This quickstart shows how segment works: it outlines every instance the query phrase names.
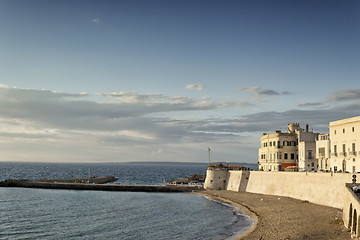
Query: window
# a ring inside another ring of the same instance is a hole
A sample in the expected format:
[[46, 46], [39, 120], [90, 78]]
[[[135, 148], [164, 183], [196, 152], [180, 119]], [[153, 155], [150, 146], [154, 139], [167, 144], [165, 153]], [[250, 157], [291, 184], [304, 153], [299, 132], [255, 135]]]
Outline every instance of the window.
[[343, 129], [343, 133], [345, 133], [345, 129]]
[[273, 145], [274, 146], [276, 146], [276, 142], [274, 140]]
[[279, 159], [282, 159], [282, 153], [280, 151], [279, 155]]
[[355, 143], [352, 143], [352, 151], [355, 152]]
[[334, 145], [334, 153], [337, 153], [337, 145]]
[[272, 146], [272, 142], [270, 142], [270, 148]]
[[288, 153], [284, 153], [284, 159], [288, 159]]
[[325, 156], [325, 149], [323, 146], [322, 148], [318, 148], [318, 152], [320, 156]]
[[346, 145], [344, 144], [342, 145], [343, 151], [344, 154], [346, 151]]
[[355, 127], [352, 127], [352, 131], [353, 133], [355, 129], [353, 128]]
[[311, 165], [311, 167], [314, 167], [314, 162], [312, 162]]
[[310, 151], [308, 151], [308, 159], [312, 159], [312, 152]]
[[291, 153], [291, 159], [295, 159], [295, 157], [294, 153]]
[[336, 130], [334, 130], [334, 134], [336, 135]]
[[286, 141], [283, 141], [283, 146], [286, 146]]

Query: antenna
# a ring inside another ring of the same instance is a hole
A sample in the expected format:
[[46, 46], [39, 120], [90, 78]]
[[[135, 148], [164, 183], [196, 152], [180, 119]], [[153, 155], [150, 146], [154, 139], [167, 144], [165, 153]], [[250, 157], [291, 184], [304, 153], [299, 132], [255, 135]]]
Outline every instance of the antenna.
[[210, 165], [210, 157], [211, 147], [208, 147], [208, 165]]
[[88, 177], [88, 181], [90, 184], [91, 172], [91, 164], [89, 164], [89, 168]]

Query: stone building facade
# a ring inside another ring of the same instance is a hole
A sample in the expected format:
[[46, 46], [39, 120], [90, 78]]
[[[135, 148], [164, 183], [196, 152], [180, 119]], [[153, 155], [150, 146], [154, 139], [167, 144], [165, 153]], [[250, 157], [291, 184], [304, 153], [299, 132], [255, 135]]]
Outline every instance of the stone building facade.
[[330, 170], [336, 172], [340, 171], [345, 172], [360, 172], [360, 116], [357, 117], [349, 118], [336, 121], [330, 122], [329, 127], [329, 133], [331, 137], [331, 145], [330, 149], [331, 153], [330, 162]]
[[271, 134], [264, 133], [261, 138], [261, 146], [259, 149], [259, 162], [258, 160], [259, 170], [266, 171], [281, 171], [293, 166], [294, 167], [299, 167], [305, 170], [317, 170], [317, 161], [315, 157], [316, 148], [315, 141], [317, 139], [318, 133], [309, 132], [308, 124], [305, 130], [301, 128], [299, 123], [293, 123], [288, 125], [287, 132], [282, 132], [278, 130]]
[[318, 161], [318, 169], [321, 171], [330, 171], [330, 138], [329, 134], [320, 134], [316, 143], [316, 157]]

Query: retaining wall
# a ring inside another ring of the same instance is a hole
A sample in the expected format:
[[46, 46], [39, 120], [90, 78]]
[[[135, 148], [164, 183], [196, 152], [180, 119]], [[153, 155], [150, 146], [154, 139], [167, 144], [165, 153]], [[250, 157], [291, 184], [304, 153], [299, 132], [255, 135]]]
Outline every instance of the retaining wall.
[[[274, 195], [290, 197], [311, 202], [313, 203], [332, 207], [342, 209], [344, 205], [344, 199], [346, 195], [346, 191], [345, 184], [352, 182], [352, 173], [322, 173], [300, 172], [276, 172], [250, 171], [229, 171], [226, 186], [226, 190], [237, 191], [244, 191], [254, 193]], [[360, 174], [355, 174], [358, 175], [357, 179], [360, 179]]]

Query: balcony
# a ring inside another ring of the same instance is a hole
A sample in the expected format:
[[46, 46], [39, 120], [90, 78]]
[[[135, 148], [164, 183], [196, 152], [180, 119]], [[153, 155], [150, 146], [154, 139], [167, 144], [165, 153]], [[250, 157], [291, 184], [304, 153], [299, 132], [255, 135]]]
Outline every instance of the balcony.
[[356, 156], [357, 154], [357, 152], [355, 151], [350, 151], [349, 154], [351, 156]]
[[338, 155], [338, 153], [331, 153], [332, 158], [333, 157], [337, 157]]
[[346, 157], [346, 152], [340, 152], [339, 155], [341, 157]]
[[316, 156], [316, 158], [321, 158], [325, 157], [325, 153], [317, 153]]

